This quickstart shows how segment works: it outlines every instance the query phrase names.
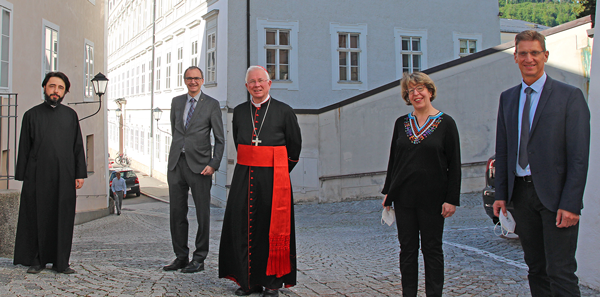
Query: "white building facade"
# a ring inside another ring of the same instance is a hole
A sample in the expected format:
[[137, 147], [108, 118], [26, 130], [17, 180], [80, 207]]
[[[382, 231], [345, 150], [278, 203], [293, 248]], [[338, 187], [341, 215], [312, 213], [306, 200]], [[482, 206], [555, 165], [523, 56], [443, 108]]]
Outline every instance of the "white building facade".
[[[273, 81], [271, 95], [291, 105], [300, 116], [303, 134], [310, 133], [318, 118], [309, 116], [322, 108], [366, 92], [399, 79], [404, 71], [420, 71], [500, 44], [498, 2], [491, 0], [433, 1], [405, 1], [383, 0], [374, 5], [355, 5], [351, 2], [336, 0], [325, 1], [309, 0], [300, 2], [255, 0], [251, 1], [205, 0], [109, 0], [108, 53], [109, 101], [127, 102], [122, 106], [124, 121], [121, 125], [113, 112], [109, 112], [109, 139], [111, 155], [119, 151], [119, 136], [123, 135], [123, 151], [134, 160], [132, 166], [165, 179], [167, 168], [167, 157], [171, 139], [169, 117], [171, 99], [187, 91], [182, 79], [183, 71], [193, 64], [204, 70], [205, 83], [202, 91], [221, 102], [228, 145], [221, 166], [214, 177], [213, 197], [218, 201], [224, 202], [235, 162], [235, 149], [232, 145], [229, 126], [232, 108], [248, 99], [243, 76], [248, 66], [257, 64], [267, 68]], [[318, 140], [313, 141], [315, 135], [303, 135], [306, 140], [301, 157], [301, 170], [295, 170], [292, 177], [296, 196], [308, 200], [325, 200], [313, 191], [302, 190], [318, 188], [320, 176]], [[161, 121], [154, 121], [151, 110], [157, 107], [164, 111]], [[113, 103], [109, 108], [114, 111], [118, 106]]]

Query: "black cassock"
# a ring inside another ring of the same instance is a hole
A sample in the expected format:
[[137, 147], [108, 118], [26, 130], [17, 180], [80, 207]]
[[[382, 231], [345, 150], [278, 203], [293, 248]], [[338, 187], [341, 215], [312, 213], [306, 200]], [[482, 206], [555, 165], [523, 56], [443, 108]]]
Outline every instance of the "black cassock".
[[[227, 203], [224, 219], [219, 252], [219, 277], [233, 280], [245, 290], [250, 290], [257, 286], [263, 286], [274, 288], [284, 284], [287, 288], [296, 284], [296, 259], [293, 197], [292, 199], [290, 220], [291, 220], [290, 250], [291, 272], [279, 278], [272, 276], [266, 276], [266, 271], [269, 252], [269, 238], [273, 185], [273, 167], [253, 167], [236, 164]], [[251, 145], [253, 127], [252, 122], [257, 113], [255, 125], [260, 142], [258, 146], [287, 146], [289, 172], [297, 163], [301, 149], [301, 134], [296, 115], [291, 107], [286, 104], [271, 98], [258, 109], [249, 102], [242, 103], [234, 109], [233, 120], [233, 137], [236, 147], [240, 144]], [[261, 125], [264, 118], [261, 131]]]
[[14, 179], [23, 181], [15, 246], [14, 263], [30, 266], [35, 256], [39, 254], [40, 264], [53, 263], [56, 270], [61, 271], [68, 267], [73, 235], [76, 199], [75, 179], [87, 178], [87, 172], [83, 144], [77, 113], [69, 107], [59, 104], [54, 108], [45, 102], [28, 110], [23, 117], [16, 170]]

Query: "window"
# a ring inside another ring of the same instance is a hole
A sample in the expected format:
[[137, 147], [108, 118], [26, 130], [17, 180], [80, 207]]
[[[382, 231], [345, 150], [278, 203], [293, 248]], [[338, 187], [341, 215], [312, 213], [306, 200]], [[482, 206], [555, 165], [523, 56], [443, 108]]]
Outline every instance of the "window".
[[142, 63], [141, 68], [141, 86], [140, 90], [142, 94], [143, 93], [145, 92], [145, 74], [146, 76], [145, 65], [146, 67], [145, 63]]
[[145, 152], [145, 132], [143, 127], [140, 132], [140, 151], [143, 155]]
[[183, 85], [183, 47], [179, 47], [177, 51], [178, 53], [177, 60], [178, 58], [177, 69], [177, 87], [182, 87]]
[[152, 90], [152, 68], [152, 61], [149, 61], [148, 64], [148, 89], [147, 87], [148, 92], [151, 92]]
[[206, 21], [205, 31], [206, 30], [206, 43], [205, 78], [205, 86], [210, 85], [216, 85], [216, 67], [217, 59], [216, 55], [217, 53], [216, 49], [217, 41], [217, 22], [218, 10], [214, 9], [201, 17]]
[[403, 72], [408, 72], [410, 73], [423, 70], [427, 68], [427, 30], [411, 30], [396, 28], [394, 30], [396, 53], [396, 78], [400, 79]]
[[86, 154], [87, 172], [94, 172], [94, 156], [95, 158], [94, 149], [94, 134], [89, 134], [91, 135], [86, 135]]
[[59, 37], [59, 27], [43, 19], [44, 31], [44, 50], [43, 67], [44, 71], [43, 76], [49, 72], [58, 71], [59, 43], [58, 45]]
[[136, 88], [135, 92], [136, 94], [140, 94], [140, 67], [139, 65], [135, 68], [137, 69], [136, 78]]
[[171, 136], [170, 138], [168, 135], [165, 135], [164, 144], [163, 157], [164, 155], [164, 162], [167, 162], [168, 160], [169, 146], [171, 141], [170, 140]]
[[92, 78], [94, 78], [94, 46], [92, 42], [85, 40], [84, 47], [84, 88], [84, 97], [90, 98], [94, 96], [94, 90], [91, 81]]
[[360, 81], [359, 74], [359, 62], [360, 48], [359, 44], [360, 40], [360, 34], [354, 33], [347, 33], [338, 33], [339, 41], [338, 47], [339, 67], [339, 81], [349, 81], [358, 82]]
[[476, 40], [464, 39], [459, 39], [459, 48], [460, 46], [459, 52], [459, 56], [461, 56], [462, 57], [476, 52], [476, 46], [477, 42]]
[[351, 89], [365, 90], [368, 88], [367, 83], [367, 58], [367, 43], [367, 28], [366, 24], [360, 25], [343, 25], [332, 23], [330, 28], [330, 32], [332, 40], [332, 81], [334, 90]]
[[156, 134], [155, 135], [155, 140], [156, 138], [155, 147], [156, 159], [160, 159], [161, 143], [160, 139], [161, 139], [160, 135], [158, 133]]
[[171, 79], [171, 52], [168, 52], [166, 56], [166, 66], [165, 85], [165, 89], [170, 89], [171, 87], [171, 83], [170, 85]]
[[161, 69], [161, 58], [160, 56], [156, 58], [156, 77], [155, 81], [156, 83], [155, 90], [158, 91], [160, 90]]
[[270, 21], [262, 20], [258, 20], [258, 26], [259, 34], [258, 41], [259, 65], [265, 66], [273, 82], [272, 88], [292, 90], [298, 90], [299, 85], [298, 64], [298, 22]]
[[455, 57], [456, 58], [464, 57], [477, 52], [481, 51], [482, 35], [477, 33], [473, 33], [469, 34], [453, 32], [454, 47]]
[[266, 68], [272, 80], [289, 80], [289, 55], [291, 47], [289, 41], [290, 30], [268, 29], [266, 32]]
[[[10, 89], [12, 80], [11, 70], [12, 64], [12, 51], [11, 53], [12, 45], [12, 20], [11, 18], [12, 4], [1, 1], [0, 4], [0, 70], [0, 90], [7, 91]], [[10, 7], [5, 7], [4, 5], [8, 6]]]
[[211, 83], [216, 83], [216, 31], [211, 33], [207, 37], [207, 44], [206, 55], [207, 53], [206, 62], [206, 82]]
[[198, 41], [196, 40], [191, 43], [191, 66], [198, 66]]

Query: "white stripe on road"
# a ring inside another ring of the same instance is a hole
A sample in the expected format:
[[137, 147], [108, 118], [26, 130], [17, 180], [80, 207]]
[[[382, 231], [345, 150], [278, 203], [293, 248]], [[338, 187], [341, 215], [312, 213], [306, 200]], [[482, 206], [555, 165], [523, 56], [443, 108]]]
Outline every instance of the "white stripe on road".
[[483, 256], [491, 258], [500, 262], [505, 263], [512, 266], [523, 269], [527, 269], [528, 268], [526, 264], [522, 263], [491, 253], [490, 252], [473, 247], [465, 245], [450, 242], [446, 241], [443, 241], [443, 243], [449, 245], [462, 249], [470, 251]]

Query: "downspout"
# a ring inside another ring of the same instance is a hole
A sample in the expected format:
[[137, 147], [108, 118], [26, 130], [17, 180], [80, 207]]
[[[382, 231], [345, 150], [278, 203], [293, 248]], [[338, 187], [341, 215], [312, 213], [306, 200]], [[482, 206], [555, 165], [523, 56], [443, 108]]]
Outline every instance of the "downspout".
[[[247, 63], [247, 68], [251, 67], [250, 66], [250, 0], [247, 0], [247, 10], [246, 14], [247, 18]], [[250, 101], [250, 93], [247, 93], [247, 101]]]

